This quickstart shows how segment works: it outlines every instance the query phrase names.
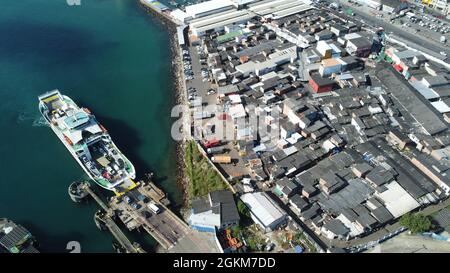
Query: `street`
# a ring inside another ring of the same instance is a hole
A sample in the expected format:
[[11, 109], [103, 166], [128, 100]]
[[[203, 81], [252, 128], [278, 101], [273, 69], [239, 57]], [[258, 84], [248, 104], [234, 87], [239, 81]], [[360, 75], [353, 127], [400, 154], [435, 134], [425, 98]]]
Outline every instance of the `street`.
[[[361, 18], [365, 24], [375, 27], [383, 27], [385, 31], [389, 36], [392, 31], [392, 34], [402, 39], [410, 42], [409, 44], [410, 46], [434, 56], [442, 58], [439, 52], [443, 51], [449, 55], [450, 55], [450, 49], [437, 42], [434, 42], [426, 39], [421, 36], [420, 33], [417, 34], [406, 31], [399, 27], [385, 21], [375, 16], [366, 13], [362, 11], [362, 9], [357, 7], [348, 5], [346, 0], [342, 0], [332, 1], [329, 0], [328, 2], [338, 2], [344, 9], [351, 8], [356, 15], [352, 17], [348, 17], [349, 19], [362, 22], [356, 19]], [[327, 9], [338, 16], [342, 17], [345, 15], [339, 14], [336, 10]]]

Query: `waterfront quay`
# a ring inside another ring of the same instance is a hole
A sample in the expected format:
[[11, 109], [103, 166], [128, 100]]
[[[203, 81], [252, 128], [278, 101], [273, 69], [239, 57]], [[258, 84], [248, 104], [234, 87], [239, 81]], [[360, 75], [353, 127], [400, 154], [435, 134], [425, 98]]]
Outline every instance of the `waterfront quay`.
[[157, 1], [153, 0], [139, 0], [140, 3], [148, 10], [175, 24], [176, 25], [183, 25], [183, 22], [180, 21], [175, 18], [171, 15], [171, 9], [163, 4]]
[[[109, 230], [122, 247], [128, 253], [144, 253], [138, 244], [130, 242], [123, 233], [115, 222], [120, 220], [129, 231], [143, 231], [147, 233], [157, 241], [161, 247], [157, 252], [172, 252], [176, 249], [178, 250], [174, 252], [214, 252], [215, 248], [213, 241], [207, 244], [208, 238], [203, 235], [189, 229], [188, 225], [167, 207], [169, 203], [164, 192], [150, 181], [141, 181], [136, 183], [136, 187], [128, 191], [109, 198], [108, 202], [104, 202], [92, 189], [88, 183], [84, 183], [83, 188], [96, 202], [102, 208], [101, 212], [96, 214], [96, 221], [99, 228]], [[156, 212], [150, 208], [149, 204], [155, 204], [160, 210]]]
[[[129, 230], [142, 229], [151, 235], [163, 248], [168, 249], [172, 247], [187, 234], [189, 230], [186, 224], [165, 206], [161, 201], [164, 197], [154, 190], [155, 185], [149, 186], [152, 182], [148, 182], [139, 186], [120, 197], [114, 197], [110, 200], [109, 205], [116, 213], [116, 214]], [[160, 212], [156, 213], [148, 208], [149, 202], [154, 202], [160, 208]], [[126, 202], [125, 199], [134, 201]]]

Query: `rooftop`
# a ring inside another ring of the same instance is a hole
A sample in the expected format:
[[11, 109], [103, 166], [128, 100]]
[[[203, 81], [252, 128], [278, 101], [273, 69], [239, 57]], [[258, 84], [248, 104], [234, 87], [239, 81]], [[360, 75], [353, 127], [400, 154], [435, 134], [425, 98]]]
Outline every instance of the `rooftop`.
[[258, 218], [260, 222], [269, 227], [272, 223], [285, 216], [285, 212], [264, 192], [258, 192], [256, 193], [247, 193], [241, 196], [241, 199], [247, 206], [253, 214], [254, 216]]

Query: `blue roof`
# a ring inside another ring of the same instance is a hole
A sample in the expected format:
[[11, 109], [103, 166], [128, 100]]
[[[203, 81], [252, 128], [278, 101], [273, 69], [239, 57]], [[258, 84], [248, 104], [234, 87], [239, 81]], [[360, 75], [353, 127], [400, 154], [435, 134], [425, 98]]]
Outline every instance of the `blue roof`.
[[65, 120], [64, 118], [64, 123], [71, 129], [79, 126], [85, 123], [89, 120], [89, 116], [84, 112], [80, 112], [82, 111], [78, 112], [74, 115], [66, 118]]
[[301, 246], [297, 245], [296, 247], [295, 245], [295, 253], [303, 253], [303, 248]]

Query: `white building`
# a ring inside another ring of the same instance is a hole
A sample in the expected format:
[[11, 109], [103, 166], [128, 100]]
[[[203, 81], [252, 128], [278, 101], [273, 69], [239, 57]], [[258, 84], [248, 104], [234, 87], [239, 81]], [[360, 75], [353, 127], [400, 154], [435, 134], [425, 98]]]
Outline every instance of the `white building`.
[[371, 0], [356, 0], [356, 2], [374, 9], [379, 10], [381, 9], [382, 5], [380, 2], [381, 1]]
[[207, 1], [200, 3], [188, 6], [187, 5], [185, 9], [187, 14], [192, 17], [195, 18], [201, 17], [216, 13], [227, 10], [233, 9], [234, 7], [231, 1], [227, 0], [209, 0], [211, 1]]
[[393, 181], [388, 184], [383, 185], [388, 189], [380, 193], [376, 192], [375, 196], [382, 200], [385, 206], [390, 213], [396, 218], [397, 218], [419, 207], [420, 205], [414, 198], [395, 181]]
[[230, 0], [233, 4], [234, 5], [237, 7], [240, 7], [244, 5], [249, 4], [260, 0]]
[[258, 15], [266, 18], [277, 19], [281, 18], [301, 12], [312, 9], [311, 5], [310, 5], [312, 1], [306, 0], [263, 0], [249, 5], [249, 10]]
[[275, 52], [269, 55], [267, 60], [260, 62], [249, 61], [249, 62], [236, 66], [236, 70], [240, 72], [245, 76], [247, 76], [251, 73], [261, 76], [270, 72], [274, 70], [278, 66], [288, 62], [293, 62], [298, 58], [297, 50], [296, 46], [293, 46], [280, 51]]
[[187, 20], [193, 18], [190, 16], [185, 12], [179, 9], [174, 9], [170, 14], [171, 16], [181, 22], [181, 23], [185, 23]]
[[224, 30], [225, 26], [230, 26], [234, 24], [239, 24], [244, 23], [254, 17], [254, 15], [246, 10], [240, 10], [233, 9], [229, 10], [223, 11], [206, 16], [200, 18], [196, 18], [190, 21], [190, 29], [193, 34], [197, 36], [202, 36], [208, 31], [217, 31]]
[[274, 230], [280, 225], [285, 222], [287, 218], [287, 214], [264, 192], [257, 192], [255, 193], [247, 193], [241, 196], [240, 198], [246, 205], [249, 209], [251, 214], [252, 219], [266, 232]]
[[431, 8], [435, 9], [445, 14], [450, 14], [450, 2], [447, 0], [424, 0], [423, 3], [424, 4]]

